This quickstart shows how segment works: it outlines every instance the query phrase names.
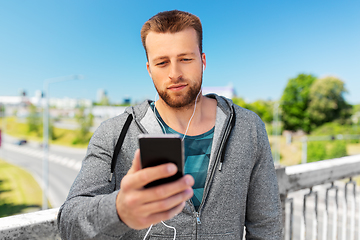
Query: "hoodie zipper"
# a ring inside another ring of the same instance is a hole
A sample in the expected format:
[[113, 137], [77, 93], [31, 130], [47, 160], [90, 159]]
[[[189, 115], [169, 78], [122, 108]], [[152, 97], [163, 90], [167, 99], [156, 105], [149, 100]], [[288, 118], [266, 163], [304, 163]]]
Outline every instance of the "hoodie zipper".
[[[212, 180], [217, 166], [222, 155], [221, 153], [226, 149], [224, 149], [226, 141], [228, 138], [232, 128], [232, 124], [234, 116], [235, 113], [233, 108], [232, 107], [232, 112], [228, 121], [227, 124], [225, 132], [221, 141], [219, 150], [217, 156], [215, 160], [214, 166], [211, 172], [210, 176], [208, 180], [208, 184], [206, 185], [206, 189], [204, 189], [204, 193], [203, 198], [200, 205], [198, 209], [198, 211], [196, 211], [191, 199], [189, 201], [196, 219], [197, 225], [201, 224], [200, 215], [200, 211], [203, 205], [204, 201], [204, 200], [207, 196], [209, 188], [209, 184]], [[222, 164], [222, 160], [219, 167], [219, 171], [221, 171]], [[197, 237], [197, 226], [196, 227], [196, 239]]]

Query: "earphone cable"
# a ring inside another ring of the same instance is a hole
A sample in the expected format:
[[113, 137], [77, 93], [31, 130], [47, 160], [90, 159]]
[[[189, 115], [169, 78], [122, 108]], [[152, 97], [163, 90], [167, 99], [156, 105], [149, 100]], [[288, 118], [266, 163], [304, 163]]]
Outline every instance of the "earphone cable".
[[[166, 227], [174, 230], [174, 235], [173, 240], [177, 239], [176, 238], [176, 228], [168, 225], [166, 224], [162, 221], [160, 222]], [[148, 228], [148, 229], [143, 239], [144, 240], [146, 240], [146, 238], [150, 232], [152, 228], [153, 224]]]
[[[185, 133], [183, 135], [182, 142], [185, 138], [187, 133], [190, 126], [190, 124], [195, 114], [196, 110], [197, 100], [201, 92], [201, 88], [197, 95], [195, 101], [194, 105], [194, 109], [191, 117], [187, 125], [187, 127]], [[154, 113], [155, 117], [160, 124], [163, 129], [163, 132], [166, 133], [166, 130], [162, 123], [158, 118], [156, 114], [157, 109], [156, 108], [156, 101], [158, 94], [157, 92], [155, 96], [154, 107]]]

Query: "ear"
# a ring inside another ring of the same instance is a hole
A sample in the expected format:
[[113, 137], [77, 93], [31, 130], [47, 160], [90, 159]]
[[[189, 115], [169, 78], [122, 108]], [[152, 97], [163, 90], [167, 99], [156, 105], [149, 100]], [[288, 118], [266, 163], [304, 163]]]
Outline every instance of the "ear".
[[206, 66], [206, 57], [205, 53], [202, 53], [202, 58], [203, 70], [205, 70]]
[[150, 77], [152, 78], [152, 76], [149, 63], [148, 61], [146, 64], [146, 67]]

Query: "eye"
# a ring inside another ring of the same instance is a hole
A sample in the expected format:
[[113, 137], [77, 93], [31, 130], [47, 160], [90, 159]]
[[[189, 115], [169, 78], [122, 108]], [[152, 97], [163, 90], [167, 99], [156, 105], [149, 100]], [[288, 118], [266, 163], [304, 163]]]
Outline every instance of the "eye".
[[191, 61], [193, 59], [189, 58], [183, 58], [182, 61], [187, 62]]
[[161, 61], [163, 62], [156, 63], [155, 66], [163, 66], [168, 62], [165, 61]]

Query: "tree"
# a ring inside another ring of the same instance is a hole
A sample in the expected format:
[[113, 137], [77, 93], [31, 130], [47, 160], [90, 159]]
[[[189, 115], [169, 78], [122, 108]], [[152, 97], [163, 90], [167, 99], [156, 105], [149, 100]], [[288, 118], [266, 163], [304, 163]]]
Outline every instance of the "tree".
[[360, 104], [356, 104], [358, 105], [353, 105], [353, 114], [360, 112]]
[[280, 106], [282, 111], [282, 120], [284, 125], [284, 129], [296, 131], [301, 129], [306, 132], [310, 132], [311, 128], [311, 124], [309, 116], [306, 110], [307, 110], [309, 102], [309, 98], [310, 88], [316, 79], [314, 75], [300, 74], [295, 78], [289, 79], [289, 80], [281, 98]]
[[[39, 113], [38, 112], [36, 106], [35, 106], [31, 104], [29, 107], [29, 113], [27, 117], [28, 133], [35, 132], [38, 137], [42, 137], [43, 135], [43, 119], [41, 114]], [[57, 138], [57, 136], [55, 134], [53, 121], [50, 118], [48, 127], [49, 131], [49, 136], [51, 140], [56, 140]]]
[[327, 122], [337, 121], [342, 124], [349, 123], [352, 110], [352, 106], [345, 102], [344, 95], [347, 91], [344, 86], [344, 82], [338, 78], [332, 77], [326, 77], [321, 79], [316, 80], [311, 87], [309, 95], [310, 101], [307, 111], [310, 117], [312, 124], [313, 128], [317, 127]]
[[247, 104], [243, 98], [239, 97], [235, 97], [233, 98], [232, 99], [233, 103], [241, 107], [246, 108], [247, 108]]
[[246, 103], [244, 99], [239, 97], [237, 97], [232, 99], [233, 103], [237, 105], [250, 110], [254, 112], [265, 122], [271, 122], [273, 119], [273, 110], [274, 104], [272, 101], [258, 100], [254, 102], [250, 103]]
[[78, 113], [76, 115], [76, 119], [79, 125], [79, 128], [76, 133], [75, 139], [73, 140], [73, 144], [79, 144], [88, 143], [91, 137], [89, 133], [90, 133], [90, 129], [93, 125], [93, 119], [94, 117], [92, 113], [86, 114], [85, 113], [85, 109], [83, 106], [78, 109]]
[[38, 114], [36, 106], [35, 106], [32, 104], [30, 104], [29, 107], [29, 113], [27, 117], [28, 133], [34, 132], [38, 134], [38, 136], [40, 132], [42, 127], [42, 120], [40, 115]]
[[271, 101], [257, 100], [257, 101], [247, 104], [247, 108], [252, 111], [256, 113], [264, 122], [268, 122], [268, 123], [272, 122], [273, 118], [273, 113], [274, 103]]

